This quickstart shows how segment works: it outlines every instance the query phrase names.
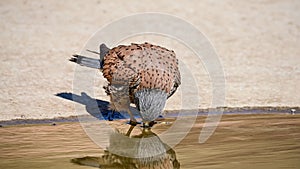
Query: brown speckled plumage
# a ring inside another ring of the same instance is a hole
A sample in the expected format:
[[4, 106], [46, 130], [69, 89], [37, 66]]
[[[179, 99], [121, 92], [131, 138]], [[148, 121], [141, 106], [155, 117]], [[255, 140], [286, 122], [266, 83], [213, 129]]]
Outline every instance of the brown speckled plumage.
[[[170, 95], [172, 95], [172, 91], [180, 85], [180, 73], [178, 69], [178, 61], [175, 55], [174, 51], [169, 50], [165, 48], [147, 43], [142, 44], [132, 44], [128, 46], [121, 45], [117, 47], [113, 48], [105, 55], [104, 59], [103, 72], [103, 76], [108, 80], [110, 84], [117, 83], [128, 84], [130, 89], [134, 87], [134, 92], [138, 90], [145, 89], [159, 89], [164, 91]], [[130, 95], [134, 94], [131, 91]]]
[[130, 109], [130, 103], [134, 103], [140, 112], [141, 117], [146, 125], [161, 115], [167, 99], [172, 96], [181, 82], [179, 69], [178, 66], [178, 61], [175, 55], [174, 51], [155, 45], [148, 43], [142, 44], [132, 44], [128, 46], [122, 45], [110, 49], [104, 44], [100, 44], [100, 60], [94, 59], [79, 55], [72, 55], [75, 56], [69, 60], [75, 62], [81, 65], [102, 70], [104, 77], [109, 81], [108, 85], [104, 87], [106, 92], [110, 97], [111, 102], [109, 107], [113, 110], [129, 112], [131, 121], [135, 122], [136, 121]]

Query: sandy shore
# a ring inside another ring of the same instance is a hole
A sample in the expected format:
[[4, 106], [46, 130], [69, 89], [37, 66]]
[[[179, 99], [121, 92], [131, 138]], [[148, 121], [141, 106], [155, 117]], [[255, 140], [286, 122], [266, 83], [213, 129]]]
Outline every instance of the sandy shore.
[[[218, 2], [208, 1], [191, 1], [183, 3], [176, 1], [165, 1], [159, 2], [145, 1], [141, 3], [137, 1], [108, 1], [104, 0], [84, 1], [66, 1], [62, 2], [56, 1], [30, 1], [2, 0], [0, 4], [1, 17], [0, 22], [0, 50], [1, 54], [0, 61], [0, 108], [0, 120], [21, 119], [38, 119], [74, 116], [77, 103], [55, 96], [57, 93], [68, 92], [73, 92], [72, 88], [75, 69], [82, 69], [67, 61], [73, 53], [79, 53], [92, 34], [105, 25], [119, 18], [141, 12], [161, 12], [177, 16], [191, 23], [208, 37], [216, 49], [223, 67], [226, 83], [225, 91], [226, 93], [225, 106], [229, 107], [256, 106], [288, 106], [292, 107], [300, 105], [300, 96], [298, 88], [300, 81], [300, 61], [299, 57], [300, 51], [300, 17], [299, 12], [300, 2], [296, 0], [276, 1], [265, 0], [261, 1], [238, 1], [230, 0]], [[207, 108], [211, 107], [212, 90], [209, 75], [203, 67], [201, 62], [195, 62], [188, 52], [183, 52], [181, 46], [176, 43], [166, 43], [161, 41], [161, 37], [138, 37], [134, 39], [129, 39], [123, 43], [138, 41], [148, 41], [174, 49], [180, 59], [189, 65], [194, 76], [199, 90], [200, 101], [198, 108]], [[101, 100], [109, 100], [100, 86], [106, 82], [100, 73], [95, 71], [96, 75], [95, 82], [95, 98]], [[178, 94], [169, 101], [166, 110], [172, 110], [177, 109], [182, 97]], [[84, 110], [78, 113], [84, 114]]]

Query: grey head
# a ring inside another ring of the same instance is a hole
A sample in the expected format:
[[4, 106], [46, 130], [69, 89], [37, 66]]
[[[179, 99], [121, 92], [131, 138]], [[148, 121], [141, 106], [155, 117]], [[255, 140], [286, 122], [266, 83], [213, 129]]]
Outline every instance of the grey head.
[[140, 112], [141, 117], [145, 125], [146, 124], [150, 122], [153, 121], [161, 115], [165, 106], [167, 98], [167, 93], [164, 91], [157, 89], [143, 89], [138, 91], [137, 91], [134, 96], [135, 96], [134, 100], [137, 108]]

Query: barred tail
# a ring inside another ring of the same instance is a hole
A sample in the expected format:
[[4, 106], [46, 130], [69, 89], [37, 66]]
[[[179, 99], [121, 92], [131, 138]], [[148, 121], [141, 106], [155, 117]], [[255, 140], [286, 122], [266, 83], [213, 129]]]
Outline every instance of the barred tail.
[[82, 66], [90, 67], [91, 68], [99, 69], [103, 68], [101, 66], [100, 60], [98, 59], [89, 58], [84, 56], [78, 55], [72, 55], [74, 56], [70, 59], [68, 59], [72, 62], [74, 62]]

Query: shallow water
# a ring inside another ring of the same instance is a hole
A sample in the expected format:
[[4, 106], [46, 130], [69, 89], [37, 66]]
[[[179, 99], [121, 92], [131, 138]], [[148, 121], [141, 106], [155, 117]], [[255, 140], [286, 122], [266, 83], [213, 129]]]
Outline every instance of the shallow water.
[[[280, 114], [249, 114], [247, 115], [224, 115], [215, 133], [210, 137], [208, 141], [202, 144], [198, 144], [198, 139], [205, 117], [199, 116], [194, 126], [186, 137], [178, 145], [173, 148], [176, 153], [176, 157], [182, 168], [192, 169], [209, 168], [228, 168], [232, 169], [237, 168], [273, 169], [280, 168], [300, 168], [300, 115]], [[79, 165], [69, 162], [75, 158], [82, 158], [87, 156], [91, 156], [99, 158], [103, 156], [104, 150], [100, 148], [88, 138], [78, 122], [71, 123], [59, 123], [55, 126], [49, 125], [37, 125], [15, 126], [4, 127], [0, 128], [1, 135], [0, 140], [0, 169], [39, 168], [52, 169], [56, 168], [75, 169], [94, 168], [92, 167]], [[159, 134], [170, 126], [161, 124], [154, 127], [152, 131]], [[127, 128], [123, 121], [114, 121], [112, 125]]]

